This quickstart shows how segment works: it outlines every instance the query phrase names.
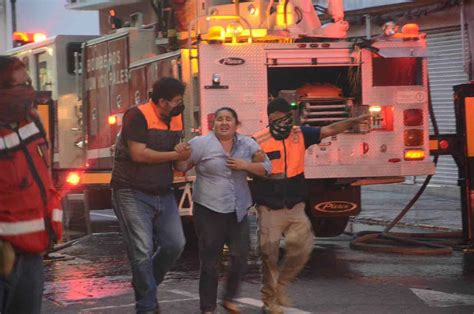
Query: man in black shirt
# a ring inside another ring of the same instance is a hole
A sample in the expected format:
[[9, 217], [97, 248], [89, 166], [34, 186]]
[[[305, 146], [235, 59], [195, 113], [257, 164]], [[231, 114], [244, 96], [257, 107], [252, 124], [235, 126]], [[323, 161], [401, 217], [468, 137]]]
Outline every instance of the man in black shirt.
[[183, 127], [182, 119], [184, 86], [179, 80], [169, 77], [165, 77], [154, 83], [150, 101], [145, 104], [129, 109], [124, 116], [122, 129], [117, 141], [111, 185], [113, 189], [113, 206], [120, 224], [132, 270], [132, 284], [134, 288], [137, 313], [159, 313], [159, 308], [156, 296], [157, 286], [163, 279], [166, 273], [179, 257], [185, 245], [185, 239], [177, 206], [172, 189], [173, 177], [173, 168], [181, 171], [185, 160], [189, 158], [191, 151], [188, 144], [180, 143]]

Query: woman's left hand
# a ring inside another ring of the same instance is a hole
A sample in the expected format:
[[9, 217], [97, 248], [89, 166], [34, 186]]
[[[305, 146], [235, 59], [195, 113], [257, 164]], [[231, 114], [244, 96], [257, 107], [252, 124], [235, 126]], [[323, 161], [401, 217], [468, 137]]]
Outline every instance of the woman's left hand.
[[248, 162], [242, 159], [232, 158], [228, 158], [226, 164], [227, 167], [233, 170], [243, 170], [243, 171], [247, 170], [248, 164]]

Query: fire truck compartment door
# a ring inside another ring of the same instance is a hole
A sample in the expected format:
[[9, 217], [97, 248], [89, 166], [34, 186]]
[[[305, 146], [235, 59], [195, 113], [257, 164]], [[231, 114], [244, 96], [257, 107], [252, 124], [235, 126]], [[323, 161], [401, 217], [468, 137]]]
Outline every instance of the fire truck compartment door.
[[[207, 133], [212, 125], [207, 117], [221, 107], [226, 105], [236, 108], [242, 123], [240, 130], [241, 134], [251, 135], [266, 126], [266, 107], [268, 102], [267, 69], [265, 65], [265, 53], [262, 44], [240, 45], [209, 45], [205, 44], [199, 46], [199, 90], [201, 118], [201, 123], [203, 134]], [[219, 84], [214, 84], [224, 88], [215, 88], [212, 80], [216, 77], [220, 78]]]

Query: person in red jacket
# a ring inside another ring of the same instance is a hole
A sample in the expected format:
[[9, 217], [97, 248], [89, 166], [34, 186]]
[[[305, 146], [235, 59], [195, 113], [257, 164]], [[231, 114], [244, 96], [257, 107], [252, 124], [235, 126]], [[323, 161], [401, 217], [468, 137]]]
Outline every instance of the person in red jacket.
[[50, 173], [50, 162], [48, 144], [44, 129], [36, 112], [33, 108], [34, 90], [24, 64], [17, 58], [9, 56], [0, 56], [0, 225], [0, 313], [40, 313], [44, 281], [43, 274], [43, 255], [50, 245], [62, 237], [62, 211], [59, 205], [59, 196], [54, 188]]

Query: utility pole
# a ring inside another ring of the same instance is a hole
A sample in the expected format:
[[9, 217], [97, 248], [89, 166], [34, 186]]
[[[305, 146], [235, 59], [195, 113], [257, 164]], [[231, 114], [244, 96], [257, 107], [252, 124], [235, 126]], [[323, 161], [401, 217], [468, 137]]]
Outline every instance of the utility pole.
[[463, 6], [464, 12], [461, 12], [464, 21], [467, 27], [467, 33], [469, 37], [468, 42], [469, 45], [468, 50], [469, 58], [467, 58], [468, 63], [467, 66], [467, 71], [469, 75], [469, 80], [474, 80], [474, 0], [463, 1]]
[[9, 48], [10, 48], [10, 37], [9, 26], [10, 28], [9, 21], [8, 4], [7, 0], [0, 0], [0, 52]]
[[12, 32], [13, 34], [16, 30], [16, 0], [10, 0], [11, 5], [11, 9], [12, 25]]

